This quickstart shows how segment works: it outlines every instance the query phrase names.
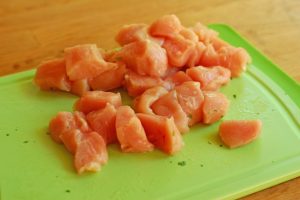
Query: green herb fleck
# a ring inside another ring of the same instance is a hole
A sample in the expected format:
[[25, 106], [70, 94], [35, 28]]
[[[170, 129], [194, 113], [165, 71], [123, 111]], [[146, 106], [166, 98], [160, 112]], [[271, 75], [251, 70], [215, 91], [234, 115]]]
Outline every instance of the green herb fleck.
[[221, 147], [223, 147], [223, 145], [221, 144], [218, 145]]
[[116, 56], [115, 61], [122, 61], [122, 57], [117, 57]]
[[15, 127], [15, 131], [18, 131], [17, 127], [16, 129]]
[[169, 161], [169, 163], [173, 163], [173, 161]]
[[212, 144], [209, 140], [208, 143], [208, 144]]
[[121, 48], [123, 47], [117, 47], [113, 49], [112, 48], [111, 52], [117, 52], [123, 49]]
[[235, 98], [236, 100], [237, 95], [235, 94], [233, 94], [233, 98]]
[[25, 140], [27, 141], [23, 141], [24, 144], [25, 142], [25, 144], [29, 142], [30, 141]]
[[204, 167], [204, 165], [202, 164], [199, 166]]
[[179, 164], [177, 165], [181, 166], [185, 166], [186, 164], [186, 162], [184, 161], [182, 161], [177, 163]]
[[72, 192], [68, 189], [66, 190], [64, 191], [68, 193]]
[[11, 134], [6, 134], [6, 136], [9, 136]]

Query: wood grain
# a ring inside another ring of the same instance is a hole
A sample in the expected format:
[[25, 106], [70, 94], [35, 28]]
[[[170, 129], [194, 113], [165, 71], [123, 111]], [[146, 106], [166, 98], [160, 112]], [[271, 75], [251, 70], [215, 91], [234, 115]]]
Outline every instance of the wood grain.
[[[20, 0], [11, 0], [9, 1], [0, 1], [0, 76], [34, 68], [43, 60], [61, 55], [63, 48], [82, 43], [97, 43], [100, 47], [107, 48], [115, 47], [114, 36], [120, 27], [124, 24], [143, 22], [148, 23], [165, 14], [173, 13], [179, 16], [183, 24], [189, 26], [200, 20], [203, 24], [215, 23], [224, 23], [232, 26], [279, 66], [293, 78], [300, 82], [300, 0], [253, 0], [249, 1], [239, 0], [204, 0], [188, 0], [184, 1], [174, 0], [156, 1], [126, 0], [128, 1], [114, 0], [105, 1], [97, 0], [32, 0], [28, 1]], [[244, 200], [265, 199], [300, 199], [300, 178], [298, 178], [243, 198]]]

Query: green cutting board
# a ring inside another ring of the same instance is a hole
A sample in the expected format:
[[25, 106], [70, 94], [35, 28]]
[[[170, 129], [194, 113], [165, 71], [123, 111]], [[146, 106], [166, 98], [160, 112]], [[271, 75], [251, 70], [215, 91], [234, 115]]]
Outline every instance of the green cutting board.
[[153, 152], [140, 154], [128, 153], [122, 153], [117, 145], [108, 147], [109, 157], [108, 164], [104, 166], [100, 172], [77, 175], [73, 167], [73, 157], [63, 146], [53, 142], [47, 133], [48, 122], [57, 112], [62, 110], [71, 111], [73, 104], [77, 97], [61, 92], [42, 92], [31, 82], [35, 71], [29, 71], [1, 78], [0, 85], [1, 120], [0, 125], [0, 195], [2, 200], [49, 200], [60, 199], [81, 200], [108, 199], [112, 200], [195, 199], [234, 199], [258, 191], [300, 175], [300, 86], [281, 71], [272, 63], [229, 27], [224, 25], [210, 25], [219, 32], [222, 38], [234, 45], [246, 48], [251, 55], [253, 61], [246, 72], [239, 78], [234, 79], [226, 86], [221, 89], [231, 101], [230, 109], [224, 119], [261, 119], [263, 123], [262, 135], [255, 141], [245, 147], [230, 150], [222, 145], [217, 135], [219, 122], [209, 126], [195, 125], [189, 133], [184, 135], [185, 147], [177, 154], [173, 156], [168, 156], [157, 150]]

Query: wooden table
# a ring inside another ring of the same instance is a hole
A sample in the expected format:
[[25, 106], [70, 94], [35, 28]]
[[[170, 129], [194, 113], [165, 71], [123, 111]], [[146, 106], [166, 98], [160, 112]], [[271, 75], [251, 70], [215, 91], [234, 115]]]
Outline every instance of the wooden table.
[[[205, 24], [214, 23], [225, 23], [233, 27], [276, 63], [293, 78], [300, 82], [300, 0], [253, 0], [249, 1], [243, 0], [213, 0], [157, 1], [127, 0], [125, 4], [122, 0], [58, 0], [54, 1], [46, 0], [10, 0], [0, 2], [0, 76], [29, 69], [35, 68], [40, 61], [61, 55], [63, 48], [82, 43], [95, 43], [104, 48], [111, 48], [116, 46], [113, 37], [122, 24], [143, 22], [149, 23], [160, 16], [171, 13], [178, 15], [184, 25], [192, 25], [199, 20]], [[290, 181], [256, 193], [244, 198], [248, 200], [261, 199], [300, 199], [300, 177]]]

